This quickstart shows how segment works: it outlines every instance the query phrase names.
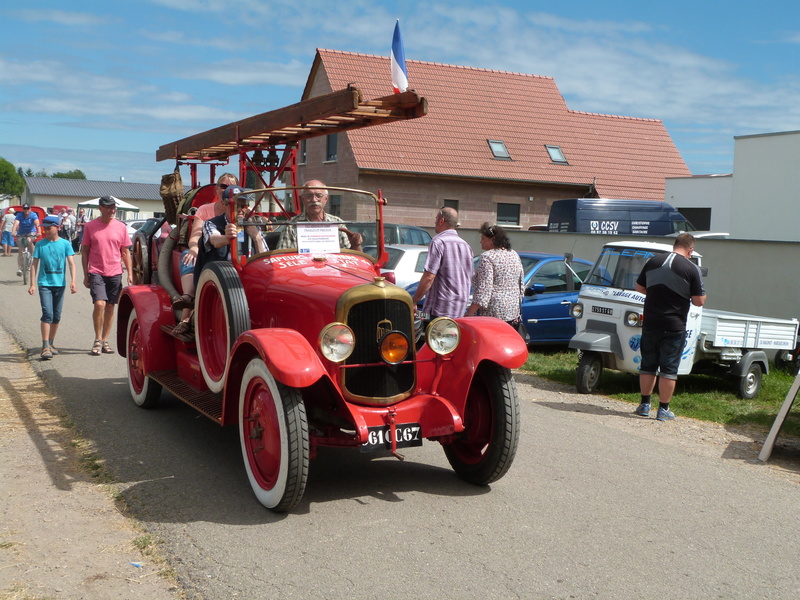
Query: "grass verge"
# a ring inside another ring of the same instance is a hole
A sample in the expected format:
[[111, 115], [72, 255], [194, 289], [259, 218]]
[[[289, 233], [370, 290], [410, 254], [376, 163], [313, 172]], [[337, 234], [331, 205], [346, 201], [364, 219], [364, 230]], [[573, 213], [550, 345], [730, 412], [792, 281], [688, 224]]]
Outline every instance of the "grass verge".
[[[709, 375], [688, 375], [679, 377], [671, 405], [678, 415], [734, 426], [753, 426], [769, 430], [794, 379], [794, 375], [775, 368], [771, 364], [769, 375], [764, 374], [762, 386], [755, 398], [745, 401], [736, 395], [738, 381], [731, 377], [720, 377]], [[540, 377], [574, 387], [578, 361], [577, 352], [570, 350], [543, 348], [534, 348], [522, 370], [528, 371]], [[639, 404], [640, 396], [637, 375], [604, 370], [600, 382], [598, 393], [635, 404]], [[800, 437], [800, 410], [798, 405], [789, 414], [783, 426], [782, 434]], [[655, 395], [653, 401], [658, 402]]]

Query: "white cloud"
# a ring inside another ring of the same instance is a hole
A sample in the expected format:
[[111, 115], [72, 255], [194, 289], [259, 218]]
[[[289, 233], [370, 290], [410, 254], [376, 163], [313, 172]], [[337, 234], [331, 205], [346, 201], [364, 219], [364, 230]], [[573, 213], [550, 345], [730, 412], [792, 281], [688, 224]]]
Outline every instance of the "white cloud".
[[11, 11], [11, 15], [23, 21], [36, 23], [49, 22], [64, 26], [73, 27], [77, 26], [82, 27], [91, 27], [100, 26], [112, 22], [112, 19], [95, 14], [66, 11], [54, 9], [24, 9]]

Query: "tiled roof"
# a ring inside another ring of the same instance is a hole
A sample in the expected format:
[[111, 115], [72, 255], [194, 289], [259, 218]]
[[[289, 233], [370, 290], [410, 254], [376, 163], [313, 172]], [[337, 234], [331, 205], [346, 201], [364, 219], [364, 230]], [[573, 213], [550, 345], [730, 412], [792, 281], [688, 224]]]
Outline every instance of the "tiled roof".
[[43, 177], [24, 177], [25, 182], [29, 193], [35, 195], [46, 195], [63, 197], [94, 198], [106, 195], [111, 195], [122, 200], [162, 200], [160, 194], [160, 184], [137, 183], [72, 179]]
[[[549, 77], [407, 60], [410, 87], [428, 99], [428, 115], [419, 119], [355, 131], [347, 133], [358, 167], [364, 169], [547, 183], [590, 185], [596, 178], [596, 190], [601, 197], [632, 198], [663, 200], [665, 178], [689, 176], [690, 172], [660, 120], [645, 119], [578, 112], [568, 108], [553, 79]], [[316, 77], [327, 78], [329, 86], [325, 91], [341, 89], [352, 83], [371, 98], [391, 93], [390, 62], [386, 57], [319, 49], [303, 97], [308, 96]], [[492, 156], [486, 139], [504, 141], [513, 160], [496, 160]], [[559, 145], [567, 159], [568, 165], [552, 163], [544, 145]]]

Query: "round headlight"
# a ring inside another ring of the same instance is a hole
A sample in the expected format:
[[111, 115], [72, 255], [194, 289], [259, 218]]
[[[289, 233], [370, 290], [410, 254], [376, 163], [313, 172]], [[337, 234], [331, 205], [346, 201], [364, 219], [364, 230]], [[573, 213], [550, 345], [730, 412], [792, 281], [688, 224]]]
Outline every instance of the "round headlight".
[[353, 351], [355, 343], [354, 333], [347, 325], [340, 323], [332, 323], [325, 327], [320, 334], [319, 341], [321, 352], [327, 359], [333, 362], [340, 362], [345, 360], [350, 356]]
[[409, 340], [402, 332], [396, 331], [391, 331], [382, 337], [379, 343], [380, 356], [387, 364], [398, 364], [404, 361], [408, 355], [410, 347]]
[[583, 305], [580, 303], [575, 303], [570, 306], [570, 315], [574, 318], [581, 318], [583, 314]]
[[625, 321], [628, 326], [633, 327], [641, 326], [641, 317], [638, 312], [628, 311], [625, 316]]
[[433, 352], [440, 355], [444, 355], [450, 353], [456, 349], [460, 340], [460, 328], [452, 319], [445, 317], [440, 317], [433, 320], [428, 327], [426, 333], [426, 342]]

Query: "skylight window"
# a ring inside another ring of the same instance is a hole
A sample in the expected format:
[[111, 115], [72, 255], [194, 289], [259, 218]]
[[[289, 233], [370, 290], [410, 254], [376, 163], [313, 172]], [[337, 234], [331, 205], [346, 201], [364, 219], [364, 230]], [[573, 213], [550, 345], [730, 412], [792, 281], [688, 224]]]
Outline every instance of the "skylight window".
[[504, 142], [499, 140], [487, 140], [494, 158], [504, 160], [511, 160], [510, 154], [508, 151]]
[[560, 164], [568, 164], [565, 156], [563, 152], [559, 146], [551, 145], [545, 145], [548, 152], [552, 162]]

